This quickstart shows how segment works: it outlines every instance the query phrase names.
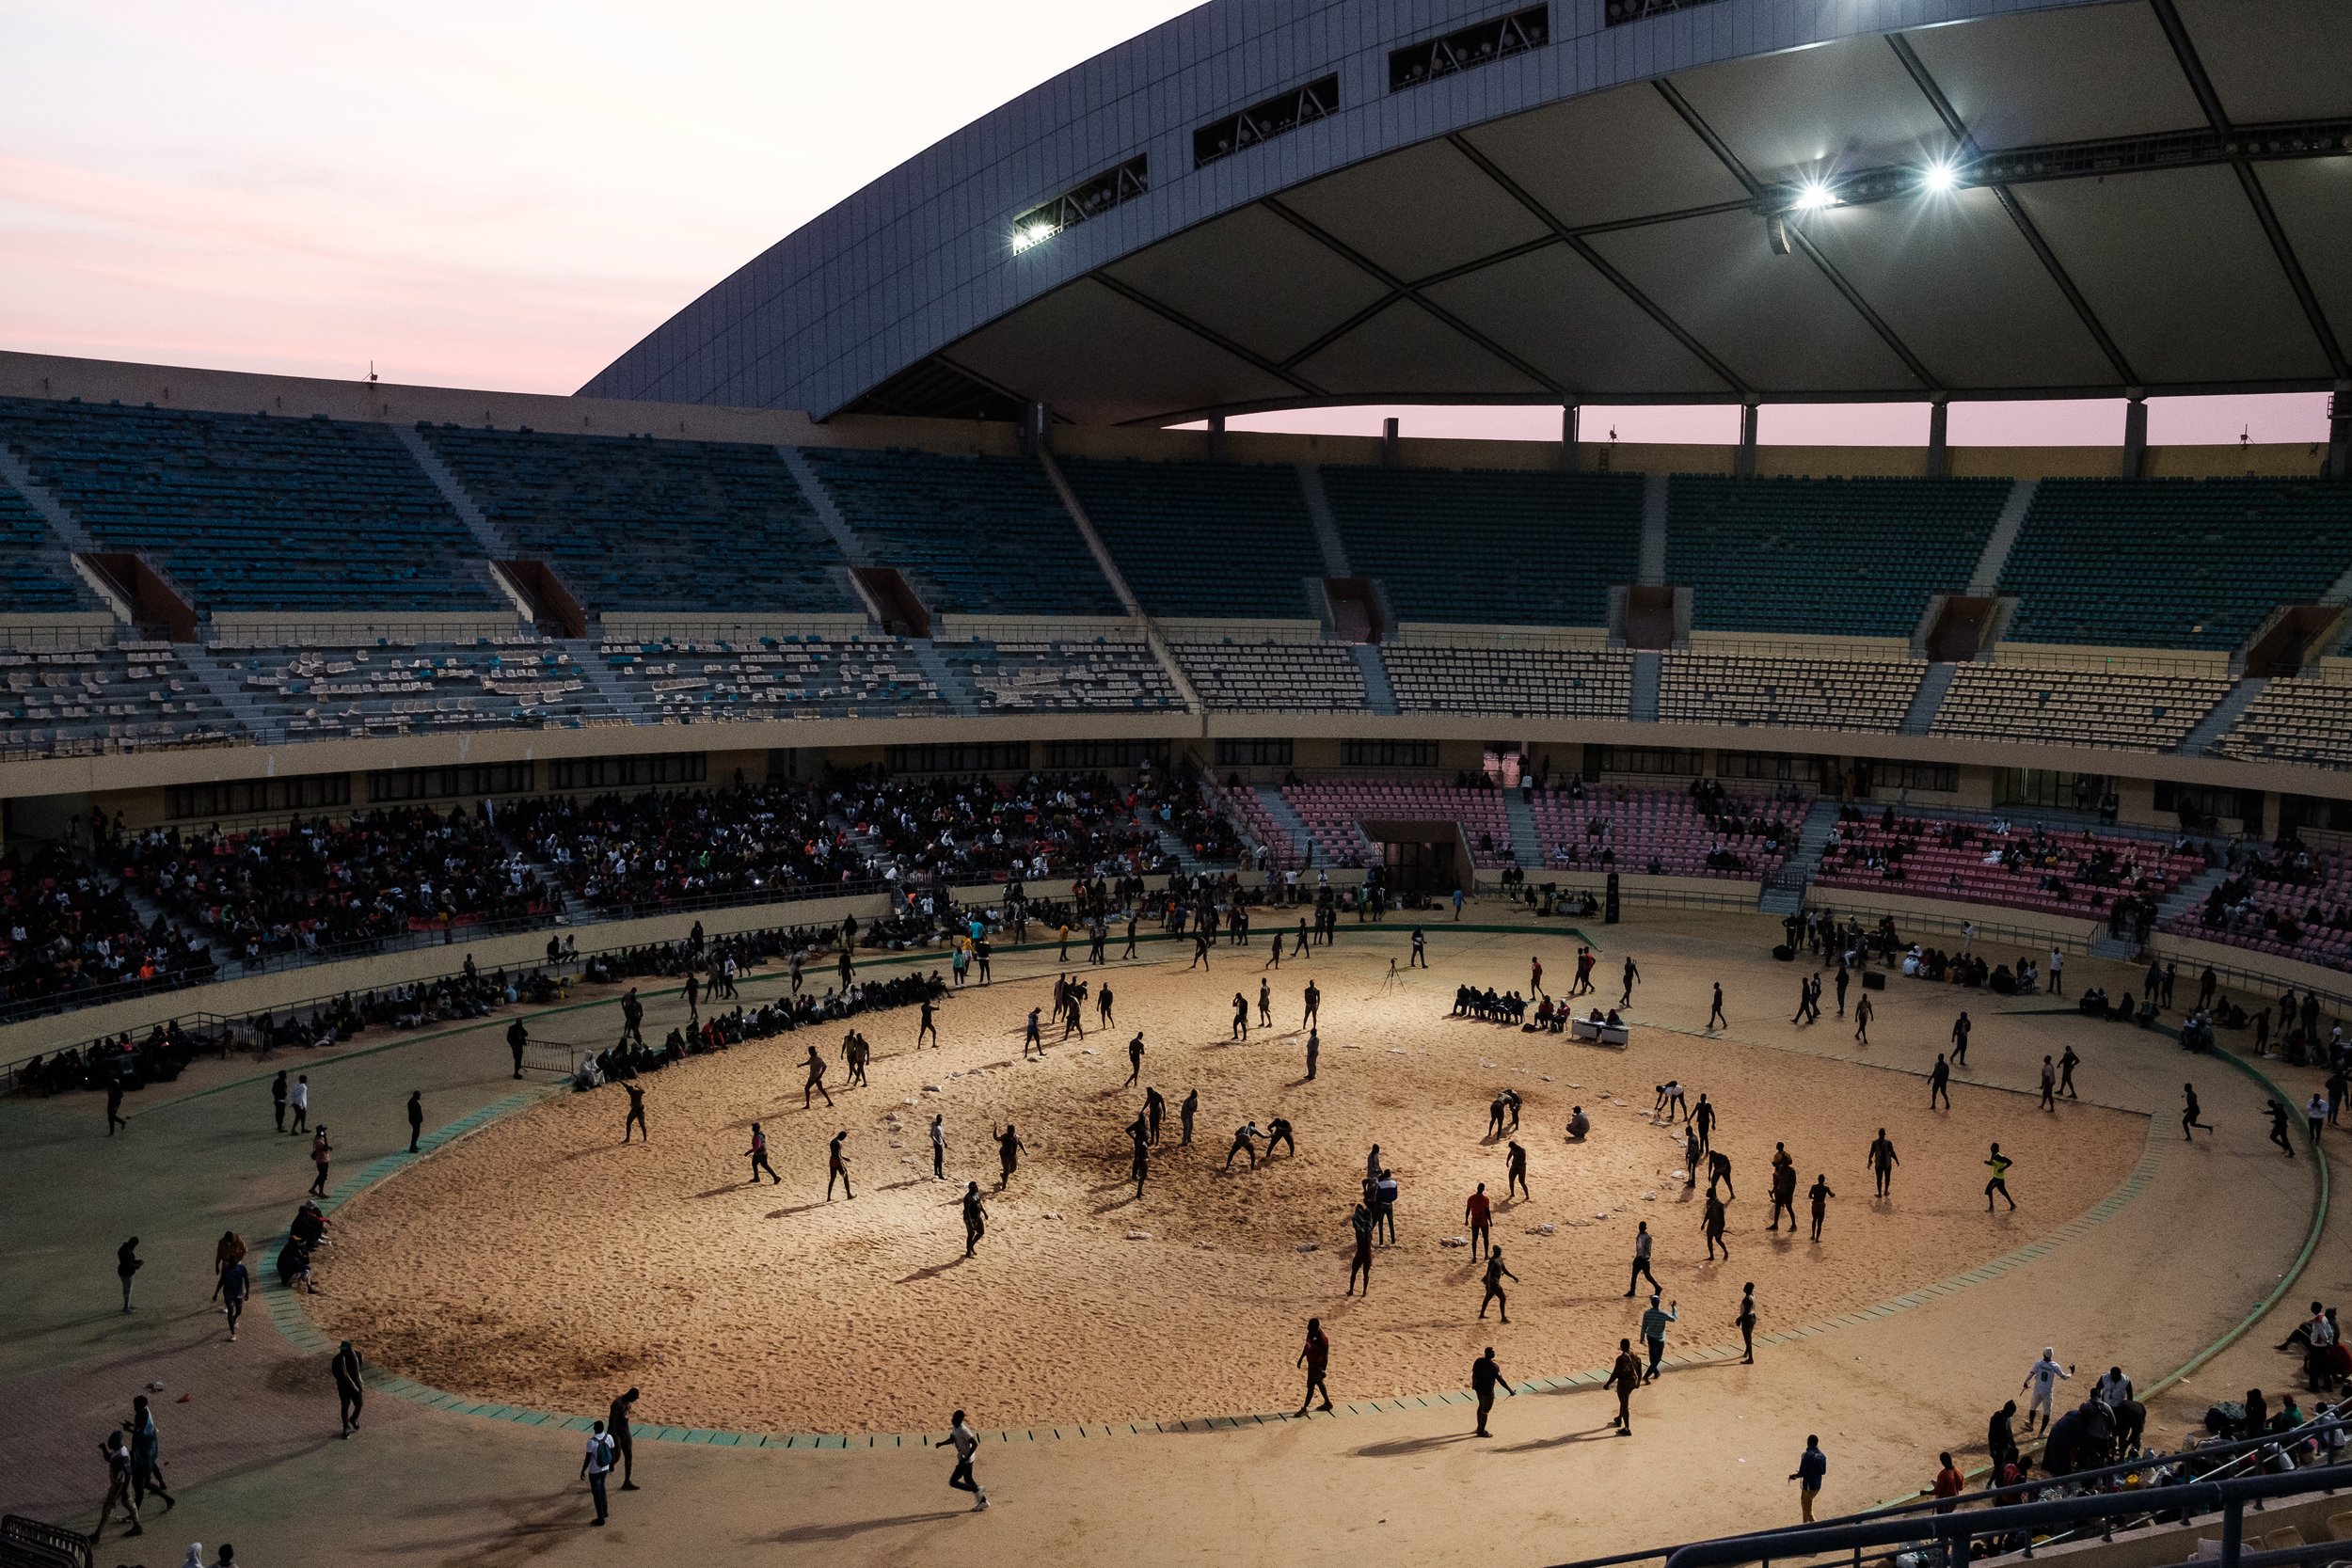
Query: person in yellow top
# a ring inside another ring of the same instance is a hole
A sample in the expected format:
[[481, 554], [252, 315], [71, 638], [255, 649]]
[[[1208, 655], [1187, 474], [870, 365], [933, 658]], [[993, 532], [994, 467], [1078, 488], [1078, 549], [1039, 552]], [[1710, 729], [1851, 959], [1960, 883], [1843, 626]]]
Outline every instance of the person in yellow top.
[[1994, 1172], [1985, 1188], [1988, 1212], [1993, 1212], [1993, 1197], [1996, 1191], [2013, 1212], [2016, 1206], [2006, 1184], [2006, 1177], [2013, 1163], [2002, 1154], [1999, 1143], [1993, 1143], [1990, 1149], [1990, 1156], [1983, 1164]]

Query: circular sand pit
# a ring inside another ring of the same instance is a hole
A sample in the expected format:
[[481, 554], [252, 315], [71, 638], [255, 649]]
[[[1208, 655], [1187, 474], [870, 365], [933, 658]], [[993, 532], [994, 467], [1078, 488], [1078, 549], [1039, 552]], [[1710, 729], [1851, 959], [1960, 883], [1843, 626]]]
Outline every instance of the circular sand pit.
[[[1643, 1029], [1622, 1053], [1446, 1016], [1455, 978], [1522, 979], [1530, 939], [1454, 939], [1431, 972], [1391, 989], [1382, 979], [1398, 937], [1285, 964], [1275, 980], [1276, 1028], [1227, 1042], [1234, 990], [1256, 995], [1262, 949], [1232, 954], [1206, 976], [1174, 963], [1093, 972], [1116, 986], [1118, 1024], [1054, 1047], [1043, 1064], [1019, 1061], [1021, 1022], [1048, 997], [1051, 975], [959, 993], [940, 1011], [946, 1050], [912, 1053], [912, 1012], [858, 1020], [879, 1051], [869, 1088], [844, 1088], [836, 1030], [785, 1037], [684, 1063], [644, 1081], [652, 1142], [622, 1148], [619, 1089], [551, 1099], [443, 1149], [344, 1211], [311, 1312], [382, 1367], [468, 1397], [592, 1412], [631, 1382], [645, 1389], [640, 1420], [776, 1433], [930, 1431], [960, 1404], [990, 1427], [1157, 1419], [1293, 1408], [1302, 1385], [1293, 1366], [1306, 1318], [1319, 1314], [1333, 1340], [1330, 1387], [1343, 1402], [1457, 1387], [1486, 1343], [1516, 1380], [1603, 1367], [1643, 1303], [1623, 1300], [1636, 1221], [1658, 1233], [1656, 1272], [1682, 1311], [1670, 1349], [1728, 1343], [1741, 1281], [1755, 1279], [1766, 1332], [1845, 1313], [1947, 1277], [2050, 1232], [2120, 1184], [2142, 1151], [2145, 1118], [2077, 1105], [2046, 1117], [2026, 1098], [1963, 1085], [1954, 1112], [1930, 1114], [1920, 1078], [1814, 1055]], [[1650, 1122], [1653, 1084], [1676, 1076], [1722, 1108], [1717, 1142], [1736, 1161], [1730, 1263], [1702, 1263], [1698, 1204], [1680, 1185], [1681, 1137]], [[1346, 1298], [1348, 1216], [1375, 1141], [1402, 1185], [1397, 1244], [1377, 1253], [1369, 1300]], [[1498, 1201], [1495, 1235], [1514, 1274], [1510, 1325], [1477, 1320], [1480, 1265], [1441, 1240], [1463, 1234], [1463, 1201], [1482, 1180]], [[1836, 1194], [1822, 1244], [1764, 1231], [1773, 1141], [1786, 1140], [1804, 1187], [1824, 1171]], [[1165, 1093], [1171, 1112], [1140, 1201], [1128, 1180], [1126, 1038], [1140, 1027], [1149, 1044], [1141, 1082]], [[1521, 1094], [1534, 1197], [1503, 1205], [1504, 1149], [1485, 1137], [1488, 1101], [1506, 1085]], [[1299, 1154], [1223, 1168], [1234, 1128], [1281, 1116], [1295, 1123]], [[1995, 1137], [2015, 1159], [2019, 1214], [1985, 1215], [1980, 1161]], [[1322, 1072], [1305, 1084], [1299, 992], [1311, 974], [1325, 992]], [[1881, 1125], [1901, 1151], [1892, 1204], [1874, 1204], [1863, 1152]], [[802, 1110], [799, 1060], [813, 1040], [833, 1059], [834, 1109]], [[968, 1178], [990, 1193], [991, 1233], [966, 1261], [957, 1201]], [[996, 1194], [993, 1129], [1011, 1121], [1030, 1149], [1009, 1190]], [[844, 1129], [857, 1197], [825, 1201], [825, 1142]], [[744, 1183], [752, 1119], [763, 1120], [783, 1185]], [[930, 1180], [929, 1117], [946, 1114], [951, 1182]], [[1679, 983], [1661, 951], [1641, 1001], [1662, 1013]], [[1192, 1148], [1180, 1149], [1174, 1106], [1195, 1087], [1202, 1103]], [[1596, 1123], [1582, 1146], [1562, 1138], [1572, 1102]], [[1567, 945], [1544, 942], [1548, 969], [1566, 976]], [[1758, 1042], [1794, 1037], [1775, 1020], [1752, 1025]], [[1826, 1024], [1806, 1044], [1843, 1044]]]

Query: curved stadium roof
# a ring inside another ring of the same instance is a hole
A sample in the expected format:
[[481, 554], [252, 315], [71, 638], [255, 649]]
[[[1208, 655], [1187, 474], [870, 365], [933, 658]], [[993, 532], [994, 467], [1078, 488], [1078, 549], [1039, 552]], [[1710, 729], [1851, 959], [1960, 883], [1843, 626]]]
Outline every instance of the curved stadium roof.
[[2352, 6], [2338, 0], [1215, 0], [1036, 87], [874, 182], [715, 286], [581, 388], [588, 395], [758, 406], [1004, 419], [1033, 399], [1081, 423], [1159, 422], [1212, 412], [1354, 402], [1827, 401], [2320, 389], [2352, 382]]

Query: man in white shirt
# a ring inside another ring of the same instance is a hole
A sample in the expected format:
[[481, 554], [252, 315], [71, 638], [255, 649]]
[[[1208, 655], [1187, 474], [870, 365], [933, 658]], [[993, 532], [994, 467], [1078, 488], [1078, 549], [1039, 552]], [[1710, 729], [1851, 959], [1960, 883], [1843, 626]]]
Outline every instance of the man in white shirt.
[[957, 1462], [948, 1483], [951, 1488], [971, 1492], [977, 1497], [973, 1512], [985, 1511], [989, 1506], [987, 1493], [977, 1481], [973, 1473], [973, 1462], [977, 1444], [977, 1434], [967, 1424], [965, 1412], [960, 1409], [953, 1413], [949, 1435], [935, 1447], [953, 1447], [957, 1455]]
[[2072, 1379], [2072, 1369], [2057, 1363], [2053, 1347], [2045, 1347], [2042, 1356], [2030, 1368], [2020, 1391], [2030, 1391], [2025, 1430], [2029, 1433], [2033, 1429], [2035, 1417], [2038, 1412], [2045, 1431], [2050, 1421], [2056, 1381]]
[[2055, 944], [2050, 953], [2048, 968], [2048, 994], [2055, 996], [2063, 995], [2062, 984], [2063, 954]]
[[2133, 1400], [2133, 1385], [2118, 1367], [2111, 1367], [2108, 1372], [2101, 1376], [2093, 1386], [2093, 1397], [2113, 1409]]
[[288, 1132], [299, 1135], [307, 1131], [310, 1101], [307, 1075], [298, 1076], [289, 1094], [288, 1103], [294, 1118]]
[[607, 1479], [613, 1463], [616, 1448], [602, 1420], [593, 1423], [591, 1435], [587, 1441], [580, 1473], [587, 1479], [594, 1499], [596, 1513], [593, 1525], [599, 1528], [606, 1525], [608, 1513]]

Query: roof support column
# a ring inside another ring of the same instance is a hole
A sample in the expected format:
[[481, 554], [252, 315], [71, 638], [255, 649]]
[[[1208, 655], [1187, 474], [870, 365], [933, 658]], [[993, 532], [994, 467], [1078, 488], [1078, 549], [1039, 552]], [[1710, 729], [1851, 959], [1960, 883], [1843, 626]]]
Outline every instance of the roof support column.
[[2352, 387], [2340, 383], [2330, 396], [2328, 406], [2328, 442], [2326, 470], [2328, 477], [2338, 480], [2352, 479]]
[[2122, 476], [2134, 479], [2146, 477], [2147, 460], [2147, 408], [2144, 396], [2135, 391], [2131, 394], [2126, 408]]
[[1735, 453], [1734, 474], [1738, 479], [1753, 479], [1756, 475], [1759, 405], [1752, 401], [1741, 404], [1740, 433], [1740, 441]]
[[1562, 466], [1565, 470], [1574, 472], [1580, 469], [1580, 404], [1569, 404], [1563, 406], [1562, 428]]
[[1207, 423], [1207, 448], [1208, 457], [1211, 462], [1222, 462], [1226, 455], [1226, 417], [1222, 414], [1210, 415]]
[[1400, 455], [1399, 445], [1400, 420], [1395, 416], [1384, 419], [1383, 432], [1381, 439], [1381, 463], [1383, 467], [1397, 467]]
[[1931, 403], [1927, 461], [1929, 477], [1938, 479], [1949, 478], [1949, 456], [1947, 424], [1947, 401], [1938, 398]]

